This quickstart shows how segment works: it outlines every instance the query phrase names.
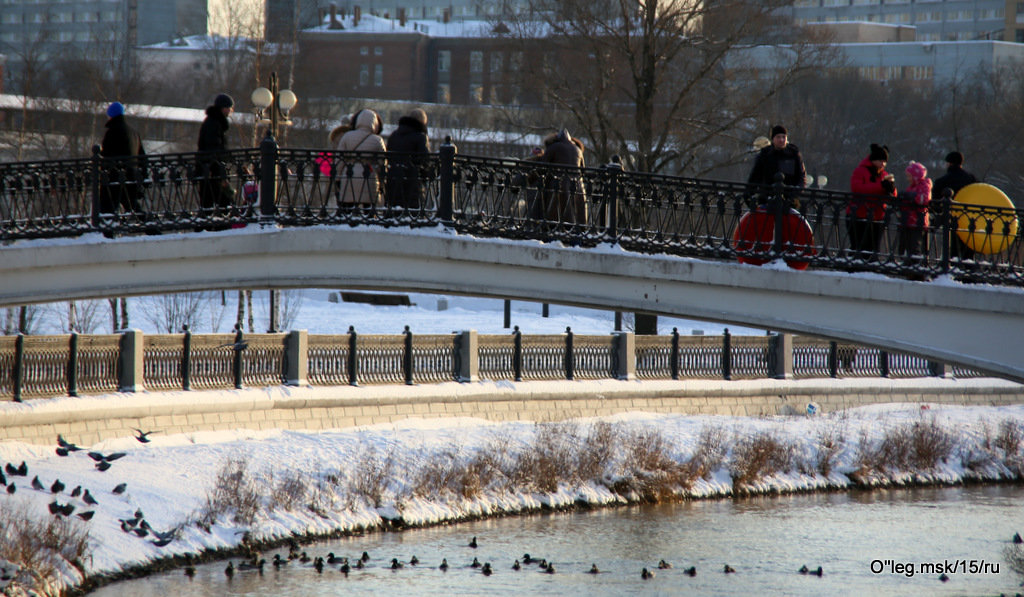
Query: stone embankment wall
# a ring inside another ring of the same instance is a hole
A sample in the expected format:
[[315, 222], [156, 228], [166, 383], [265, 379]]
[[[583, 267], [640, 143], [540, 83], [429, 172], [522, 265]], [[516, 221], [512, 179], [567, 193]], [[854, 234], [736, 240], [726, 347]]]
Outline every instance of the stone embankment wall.
[[0, 441], [20, 441], [41, 445], [54, 444], [58, 433], [71, 442], [89, 445], [105, 439], [132, 436], [134, 428], [168, 434], [240, 429], [264, 430], [273, 429], [317, 430], [389, 423], [408, 418], [473, 417], [496, 421], [555, 421], [581, 417], [604, 416], [631, 411], [700, 415], [803, 416], [809, 402], [817, 403], [819, 414], [872, 404], [905, 403], [987, 406], [1024, 403], [1024, 385], [997, 379], [846, 379], [843, 380], [669, 381], [563, 381], [450, 383], [412, 386], [328, 387], [274, 387], [208, 392], [124, 393], [89, 397], [52, 399], [0, 404]]

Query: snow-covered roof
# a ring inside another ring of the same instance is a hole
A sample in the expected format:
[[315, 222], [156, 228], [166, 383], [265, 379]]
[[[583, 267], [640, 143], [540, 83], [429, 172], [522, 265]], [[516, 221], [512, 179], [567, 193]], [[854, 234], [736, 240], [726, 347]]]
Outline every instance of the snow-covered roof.
[[[356, 25], [351, 15], [339, 19], [343, 28], [331, 28], [330, 17], [326, 17], [322, 25], [304, 30], [308, 32], [333, 34], [400, 33], [415, 34], [443, 38], [480, 38], [495, 37], [496, 22], [485, 20], [468, 19], [452, 20], [446, 23], [436, 19], [407, 19], [404, 25], [396, 18], [385, 18], [369, 14], [363, 14]], [[542, 23], [536, 23], [534, 29], [546, 31]]]

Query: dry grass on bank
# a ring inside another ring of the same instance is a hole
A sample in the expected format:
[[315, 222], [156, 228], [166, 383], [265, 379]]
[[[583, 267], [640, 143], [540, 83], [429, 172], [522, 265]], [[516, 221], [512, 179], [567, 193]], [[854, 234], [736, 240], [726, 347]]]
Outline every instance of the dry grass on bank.
[[85, 562], [90, 556], [90, 535], [86, 525], [74, 519], [60, 516], [35, 517], [24, 502], [16, 502], [0, 510], [0, 559], [14, 563], [21, 568], [18, 576], [28, 576], [21, 584], [35, 586], [40, 595], [57, 595], [61, 589], [53, 585], [60, 569], [70, 565], [78, 576], [85, 576]]

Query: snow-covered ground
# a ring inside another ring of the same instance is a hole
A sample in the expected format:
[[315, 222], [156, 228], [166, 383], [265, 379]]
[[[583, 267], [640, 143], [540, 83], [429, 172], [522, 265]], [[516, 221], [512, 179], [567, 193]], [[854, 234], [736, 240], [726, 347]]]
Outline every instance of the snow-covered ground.
[[[597, 505], [638, 498], [615, 483], [645, 474], [631, 465], [624, 443], [596, 478], [562, 482], [552, 491], [492, 482], [470, 498], [451, 492], [418, 493], [426, 472], [440, 463], [456, 468], [470, 466], [474, 459], [499, 452], [511, 460], [536, 450], [538, 440], [552, 427], [530, 423], [495, 423], [469, 418], [411, 419], [390, 425], [322, 431], [225, 431], [151, 436], [148, 444], [129, 437], [110, 439], [60, 457], [53, 446], [0, 442], [0, 466], [27, 467], [25, 477], [3, 470], [5, 487], [0, 488], [0, 589], [13, 578], [46, 593], [81, 583], [85, 577], [146, 565], [161, 558], [219, 549], [238, 549], [246, 537], [261, 541], [374, 527], [393, 519], [419, 525], [492, 514], [571, 505], [581, 501]], [[709, 433], [723, 439], [721, 459], [684, 492], [696, 498], [731, 494], [742, 443], [754, 437], [772, 437], [793, 449], [790, 467], [749, 483], [753, 491], [787, 491], [851, 486], [865, 453], [878, 450], [885, 438], [916, 423], [936, 426], [951, 439], [950, 456], [930, 470], [893, 469], [860, 479], [884, 484], [914, 482], [956, 483], [969, 479], [1019, 478], [1021, 452], [1008, 453], [994, 440], [1003, 429], [1024, 429], [1024, 405], [1000, 407], [959, 407], [915, 404], [874, 406], [815, 416], [742, 418], [738, 417], [669, 415], [634, 412], [603, 419], [621, 438], [653, 434], [665, 440], [665, 453], [671, 461], [685, 465], [707, 444]], [[284, 329], [307, 329], [312, 333], [344, 333], [351, 324], [362, 333], [400, 333], [406, 324], [416, 333], [442, 333], [472, 328], [481, 333], [504, 333], [502, 300], [410, 293], [411, 306], [376, 307], [360, 303], [331, 302], [331, 288], [289, 292], [282, 298]], [[12, 555], [12, 518], [67, 524], [88, 536], [88, 554], [73, 566], [67, 553], [45, 555], [55, 569], [48, 584], [2, 560]], [[613, 313], [551, 305], [549, 318], [541, 317], [541, 304], [513, 302], [512, 323], [528, 334], [560, 333], [568, 327], [581, 334], [605, 334], [613, 331]], [[234, 323], [237, 293], [206, 293], [191, 326], [195, 332], [227, 332]], [[257, 504], [252, 522], [237, 522], [231, 507], [219, 514], [211, 506], [231, 470]], [[159, 297], [129, 298], [130, 325], [150, 333], [162, 332], [162, 313], [176, 308]], [[99, 400], [124, 400], [124, 395], [76, 400], [64, 398], [21, 405], [0, 403], [0, 409], [31, 408], [42, 410], [84, 408]], [[720, 334], [726, 325], [660, 317], [659, 332]], [[571, 453], [583, 453], [598, 420], [586, 418], [559, 437]], [[66, 304], [43, 307], [34, 333], [57, 333], [67, 328]], [[108, 303], [99, 300], [91, 315], [94, 334], [111, 330]], [[256, 331], [266, 330], [267, 291], [255, 292]], [[190, 401], [230, 399], [229, 392], [191, 392]], [[107, 456], [123, 452], [102, 472], [88, 451]], [[760, 334], [764, 331], [728, 326], [733, 334]], [[1007, 384], [1000, 380], [956, 380], [966, 384]], [[829, 474], [823, 475], [819, 462], [831, 455]], [[375, 488], [366, 488], [374, 470], [381, 481]], [[50, 513], [58, 507], [68, 507], [70, 516]], [[914, 380], [918, 385], [951, 380]], [[159, 400], [156, 394], [132, 399]], [[856, 385], [855, 379], [835, 382]]]
[[[280, 292], [279, 328], [284, 329], [305, 329], [318, 334], [344, 333], [353, 325], [359, 333], [382, 334], [399, 334], [407, 324], [414, 333], [429, 334], [474, 329], [483, 334], [498, 334], [512, 331], [504, 328], [504, 300], [498, 299], [413, 293], [372, 292], [379, 295], [405, 295], [412, 304], [408, 306], [378, 306], [357, 302], [343, 302], [341, 289], [307, 289]], [[133, 297], [128, 299], [129, 326], [150, 333], [166, 333], [168, 321], [181, 321], [167, 314], [190, 310], [196, 311], [189, 324], [194, 333], [223, 333], [231, 330], [236, 319], [238, 291], [218, 291], [171, 297]], [[607, 334], [614, 330], [614, 312], [549, 304], [549, 317], [543, 317], [543, 304], [512, 300], [510, 324], [519, 327], [524, 334], [547, 334], [564, 332], [568, 326], [577, 334]], [[763, 334], [763, 330], [678, 318], [658, 317], [658, 332], [667, 335], [675, 326], [681, 334], [721, 334], [726, 327], [734, 334]], [[76, 302], [77, 319], [86, 333], [110, 333], [112, 329], [109, 302], [100, 300]], [[38, 334], [65, 333], [68, 327], [68, 303], [55, 303], [37, 307], [37, 323], [31, 331]], [[252, 295], [253, 329], [257, 333], [267, 331], [269, 320], [269, 291], [254, 291]], [[632, 329], [632, 313], [624, 313], [623, 329]]]
[[[44, 521], [62, 518], [47, 511], [51, 505], [74, 507], [66, 521], [88, 533], [90, 551], [80, 570], [55, 556], [55, 585], [76, 585], [87, 575], [109, 573], [171, 556], [240, 546], [245, 536], [262, 541], [372, 527], [397, 518], [411, 524], [427, 524], [482, 515], [570, 505], [580, 501], [602, 505], [636, 497], [612, 490], [614, 481], [636, 477], [624, 453], [615, 454], [598, 479], [561, 483], [554, 492], [493, 483], [471, 498], [441, 491], [421, 496], [416, 490], [426, 471], [440, 462], [466, 466], [478, 455], [500, 452], [510, 458], [535, 450], [544, 426], [530, 423], [493, 423], [469, 418], [411, 419], [394, 424], [319, 432], [269, 431], [200, 432], [177, 435], [153, 434], [147, 444], [130, 437], [107, 440], [61, 457], [53, 447], [10, 442], [0, 444], [0, 461], [16, 469], [24, 462], [28, 475], [16, 476], [5, 470], [6, 483], [16, 487], [13, 494], [0, 490], [0, 512]], [[872, 478], [877, 483], [935, 482], [952, 483], [981, 478], [995, 480], [1019, 476], [1021, 453], [1009, 454], [993, 445], [1002, 428], [1024, 428], [1024, 405], [1000, 407], [960, 407], [916, 404], [871, 406], [817, 416], [743, 418], [737, 417], [665, 415], [636, 412], [603, 419], [622, 437], [654, 433], [666, 440], [666, 456], [679, 463], [687, 463], [715, 431], [723, 440], [722, 458], [705, 477], [697, 479], [685, 494], [698, 498], [731, 494], [739, 446], [748, 438], [769, 436], [792, 448], [793, 466], [752, 483], [754, 491], [788, 491], [853, 485], [849, 475], [858, 469], [866, 447], [876, 448], [895, 431], [919, 422], [943, 430], [952, 441], [950, 456], [931, 470], [889, 470]], [[230, 509], [215, 517], [208, 527], [200, 524], [218, 487], [222, 487], [226, 470], [244, 470], [244, 482], [260, 505], [251, 523], [236, 522]], [[596, 419], [576, 421], [578, 432], [558, 436], [571, 450], [584, 451]], [[87, 450], [107, 456], [124, 453], [101, 472]], [[826, 477], [817, 464], [836, 441], [834, 463]], [[373, 470], [385, 472], [374, 492], [365, 486]], [[302, 487], [291, 508], [282, 504], [282, 495], [296, 496], [296, 487]], [[11, 532], [0, 527], [0, 549]], [[165, 545], [154, 536], [155, 530], [171, 540]], [[78, 514], [95, 512], [90, 521], [80, 520]], [[98, 504], [85, 502], [85, 489]], [[145, 538], [135, 531], [147, 526]], [[378, 495], [377, 506], [367, 496]]]

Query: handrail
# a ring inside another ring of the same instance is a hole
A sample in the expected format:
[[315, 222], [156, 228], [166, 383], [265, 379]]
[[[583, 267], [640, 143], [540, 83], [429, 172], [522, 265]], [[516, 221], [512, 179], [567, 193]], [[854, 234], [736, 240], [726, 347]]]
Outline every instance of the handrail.
[[[1016, 231], [1024, 210], [972, 206], [968, 218], [948, 196], [934, 198], [921, 254], [907, 253], [901, 246], [903, 207], [893, 198], [886, 199], [877, 250], [852, 250], [847, 209], [856, 196], [844, 192], [746, 184], [625, 171], [617, 164], [596, 168], [574, 168], [513, 159], [463, 156], [447, 143], [437, 154], [371, 153], [277, 147], [276, 143], [263, 143], [259, 149], [232, 150], [212, 156], [194, 153], [160, 154], [137, 158], [99, 158], [0, 164], [0, 241], [76, 236], [96, 231], [107, 235], [150, 234], [179, 231], [214, 231], [258, 223], [291, 226], [324, 225], [446, 226], [474, 235], [562, 242], [583, 248], [611, 242], [633, 251], [760, 263], [784, 258], [792, 267], [848, 271], [866, 271], [918, 280], [949, 274], [959, 281], [1024, 287], [1024, 238]], [[974, 250], [964, 250], [962, 239], [979, 237]], [[226, 185], [233, 200], [225, 202], [218, 191]]]

